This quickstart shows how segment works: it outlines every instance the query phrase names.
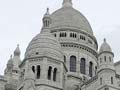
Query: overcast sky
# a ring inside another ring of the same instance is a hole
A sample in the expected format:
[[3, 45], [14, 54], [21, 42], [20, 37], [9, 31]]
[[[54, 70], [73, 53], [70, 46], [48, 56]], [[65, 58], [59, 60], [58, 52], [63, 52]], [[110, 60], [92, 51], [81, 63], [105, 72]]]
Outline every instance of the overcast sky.
[[[62, 3], [62, 0], [0, 0], [0, 74], [2, 74], [3, 75], [6, 64], [11, 54], [13, 54], [15, 47], [16, 49], [17, 44], [20, 44], [21, 54], [21, 59], [23, 59], [26, 48], [33, 37], [40, 32], [40, 29], [42, 25], [42, 18], [45, 12], [46, 12], [46, 8], [49, 7], [51, 13], [61, 7]], [[99, 48], [102, 42], [103, 42], [103, 38], [106, 38], [112, 48], [114, 53], [115, 53], [115, 57], [114, 61], [116, 61], [120, 60], [120, 14], [120, 0], [73, 0], [73, 4], [75, 8], [84, 14], [89, 21], [92, 27], [94, 34], [98, 40], [99, 46]]]

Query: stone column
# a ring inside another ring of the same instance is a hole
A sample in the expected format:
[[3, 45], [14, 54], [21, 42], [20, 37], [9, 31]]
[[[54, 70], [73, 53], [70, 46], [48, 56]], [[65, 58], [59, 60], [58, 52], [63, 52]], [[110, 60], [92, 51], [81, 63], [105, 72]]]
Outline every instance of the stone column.
[[87, 59], [86, 61], [86, 75], [90, 76], [89, 75], [89, 63]]
[[45, 79], [47, 79], [47, 73], [48, 69], [47, 64], [47, 58], [43, 58], [43, 63], [41, 71], [43, 72], [41, 72], [42, 76], [41, 74], [42, 77], [40, 78]]

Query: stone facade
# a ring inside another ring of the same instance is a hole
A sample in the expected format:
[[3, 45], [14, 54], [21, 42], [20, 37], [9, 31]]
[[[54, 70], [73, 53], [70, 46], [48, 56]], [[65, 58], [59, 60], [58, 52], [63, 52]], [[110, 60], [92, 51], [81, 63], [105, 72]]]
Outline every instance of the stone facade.
[[14, 52], [14, 56], [11, 56], [9, 60], [8, 61], [7, 66], [5, 70], [4, 76], [0, 76], [0, 90], [120, 90], [120, 62], [114, 63], [114, 53], [113, 53], [111, 48], [105, 38], [103, 43], [101, 46], [99, 52], [98, 49], [98, 44], [91, 27], [89, 23], [85, 17], [78, 11], [72, 7], [72, 0], [63, 0], [63, 5], [62, 7], [51, 14], [50, 15], [48, 7], [47, 10], [43, 18], [43, 26], [40, 33], [34, 37], [27, 47], [25, 55], [24, 60], [21, 61], [20, 57], [20, 53], [19, 44], [17, 47]]

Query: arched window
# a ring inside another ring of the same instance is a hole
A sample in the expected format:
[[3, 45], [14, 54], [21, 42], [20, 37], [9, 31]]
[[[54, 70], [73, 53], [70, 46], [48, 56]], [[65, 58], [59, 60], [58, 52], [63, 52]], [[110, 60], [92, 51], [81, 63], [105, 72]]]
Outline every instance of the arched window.
[[64, 37], [64, 33], [60, 33], [62, 34], [62, 37]]
[[106, 56], [104, 56], [104, 59], [106, 63]]
[[75, 35], [75, 39], [77, 37], [76, 33]]
[[93, 75], [93, 63], [91, 61], [89, 64], [89, 74], [91, 78]]
[[54, 37], [56, 37], [57, 36], [55, 32]]
[[111, 77], [111, 84], [113, 84], [113, 77]]
[[65, 33], [65, 38], [67, 35], [65, 31]]
[[62, 36], [60, 32], [60, 38]]
[[76, 72], [76, 57], [75, 56], [71, 56], [70, 59], [70, 71], [72, 72]]
[[80, 72], [83, 74], [87, 73], [86, 72], [86, 63], [85, 58], [81, 58], [80, 67]]
[[73, 38], [76, 36], [74, 35], [76, 34], [72, 33], [73, 34]]
[[48, 80], [52, 80], [51, 79], [52, 68], [53, 67], [49, 66], [48, 73]]
[[57, 72], [57, 68], [54, 68], [53, 77], [53, 81], [56, 81]]
[[32, 70], [35, 74], [35, 66], [32, 66]]
[[37, 68], [37, 79], [41, 78], [40, 77], [40, 65], [38, 65]]
[[102, 85], [102, 78], [100, 78], [100, 85]]
[[110, 56], [109, 59], [110, 63], [112, 60], [112, 58]]

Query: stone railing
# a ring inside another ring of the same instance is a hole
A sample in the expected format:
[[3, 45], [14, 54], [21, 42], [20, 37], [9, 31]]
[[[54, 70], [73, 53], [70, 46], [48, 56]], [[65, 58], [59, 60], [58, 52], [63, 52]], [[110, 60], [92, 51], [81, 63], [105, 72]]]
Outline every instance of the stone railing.
[[88, 85], [89, 84], [99, 78], [98, 77], [97, 75], [91, 78], [91, 79], [84, 83], [86, 85]]

